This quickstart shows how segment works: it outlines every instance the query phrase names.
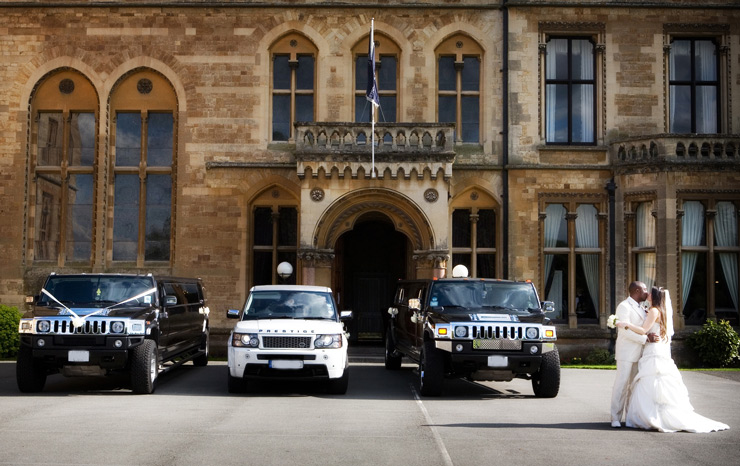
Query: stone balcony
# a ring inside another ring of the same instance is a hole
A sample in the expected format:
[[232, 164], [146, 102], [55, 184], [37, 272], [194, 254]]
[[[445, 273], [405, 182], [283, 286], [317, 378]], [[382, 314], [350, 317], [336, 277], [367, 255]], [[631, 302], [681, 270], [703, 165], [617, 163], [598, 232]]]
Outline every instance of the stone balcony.
[[659, 134], [625, 139], [612, 142], [609, 146], [609, 152], [614, 165], [617, 170], [626, 171], [648, 165], [673, 165], [683, 167], [692, 166], [698, 169], [715, 169], [724, 167], [740, 165], [740, 135], [697, 135]]
[[[426, 123], [386, 123], [375, 125], [375, 170], [379, 179], [415, 178], [422, 179], [427, 173], [432, 180], [440, 176], [449, 179], [452, 174], [452, 166], [455, 157], [454, 144], [454, 124]], [[298, 178], [318, 177], [321, 172], [327, 177], [371, 178], [372, 167], [371, 125], [366, 123], [320, 122], [318, 123], [295, 123], [295, 152]]]

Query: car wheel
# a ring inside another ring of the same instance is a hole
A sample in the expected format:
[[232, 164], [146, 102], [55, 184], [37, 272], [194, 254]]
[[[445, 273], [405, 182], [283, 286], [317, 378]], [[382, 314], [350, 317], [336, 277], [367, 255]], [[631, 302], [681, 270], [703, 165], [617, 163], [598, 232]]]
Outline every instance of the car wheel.
[[433, 341], [429, 340], [424, 342], [421, 356], [419, 369], [420, 391], [421, 395], [426, 396], [439, 396], [442, 392], [444, 376], [444, 361], [441, 352], [435, 348]]
[[346, 367], [341, 377], [334, 379], [330, 379], [328, 385], [328, 393], [333, 394], [341, 395], [346, 394], [348, 386], [348, 379], [349, 377], [348, 370]]
[[229, 393], [245, 393], [247, 390], [247, 380], [243, 378], [235, 377], [231, 376], [230, 370], [227, 366], [227, 387]]
[[202, 339], [200, 348], [201, 352], [198, 356], [193, 359], [193, 365], [201, 367], [208, 365], [209, 347], [209, 330], [207, 329], [202, 335]]
[[159, 372], [157, 344], [152, 340], [145, 340], [142, 344], [133, 349], [131, 355], [131, 365], [130, 369], [131, 387], [133, 392], [139, 394], [148, 394], [153, 393], [155, 386], [155, 382]]
[[393, 341], [392, 330], [390, 327], [386, 333], [385, 350], [385, 368], [389, 370], [397, 370], [401, 367], [402, 363], [402, 356], [396, 353], [395, 346]]
[[560, 379], [560, 361], [558, 351], [556, 347], [554, 350], [543, 354], [540, 369], [532, 377], [532, 384], [535, 396], [539, 398], [552, 398], [556, 397], [559, 391]]
[[46, 372], [43, 366], [37, 363], [32, 356], [32, 349], [23, 346], [19, 348], [16, 367], [16, 374], [17, 384], [20, 391], [26, 393], [38, 392], [42, 390], [45, 384], [47, 376]]

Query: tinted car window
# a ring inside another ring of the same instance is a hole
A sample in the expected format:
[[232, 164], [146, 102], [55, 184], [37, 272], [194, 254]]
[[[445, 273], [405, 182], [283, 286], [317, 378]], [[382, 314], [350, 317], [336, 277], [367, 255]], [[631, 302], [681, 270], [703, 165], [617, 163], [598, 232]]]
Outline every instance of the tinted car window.
[[336, 309], [331, 295], [327, 293], [301, 291], [300, 292], [269, 290], [271, 291], [256, 291], [251, 293], [241, 320], [269, 319], [274, 318], [301, 319], [328, 319], [333, 320], [337, 319]]

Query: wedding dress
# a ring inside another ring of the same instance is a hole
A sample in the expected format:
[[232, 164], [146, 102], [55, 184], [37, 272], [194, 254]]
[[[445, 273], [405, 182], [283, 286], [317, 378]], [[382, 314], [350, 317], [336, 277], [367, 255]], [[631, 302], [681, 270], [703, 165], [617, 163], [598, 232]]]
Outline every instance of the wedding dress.
[[[661, 432], [671, 432], [682, 431], [703, 433], [729, 429], [728, 425], [707, 418], [696, 413], [690, 403], [688, 391], [671, 356], [670, 347], [671, 324], [668, 338], [656, 343], [646, 343], [642, 356], [638, 363], [638, 373], [634, 379], [626, 416], [626, 426], [632, 427], [657, 430]], [[660, 333], [659, 323], [655, 322], [649, 333]]]

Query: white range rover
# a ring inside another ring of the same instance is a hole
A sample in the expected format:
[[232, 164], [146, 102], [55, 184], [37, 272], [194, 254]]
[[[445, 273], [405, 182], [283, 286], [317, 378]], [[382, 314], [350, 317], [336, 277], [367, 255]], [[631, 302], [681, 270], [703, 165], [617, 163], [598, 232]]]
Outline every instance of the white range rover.
[[294, 285], [266, 285], [252, 287], [243, 310], [229, 310], [227, 314], [229, 318], [239, 319], [228, 340], [228, 390], [232, 393], [245, 392], [249, 380], [266, 379], [303, 380], [326, 380], [329, 392], [335, 394], [346, 394], [348, 379], [347, 337], [343, 322], [352, 318], [351, 310], [338, 313], [330, 288], [314, 286]]

